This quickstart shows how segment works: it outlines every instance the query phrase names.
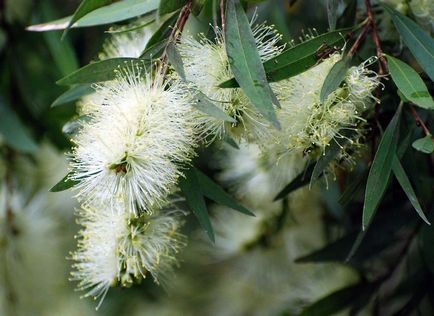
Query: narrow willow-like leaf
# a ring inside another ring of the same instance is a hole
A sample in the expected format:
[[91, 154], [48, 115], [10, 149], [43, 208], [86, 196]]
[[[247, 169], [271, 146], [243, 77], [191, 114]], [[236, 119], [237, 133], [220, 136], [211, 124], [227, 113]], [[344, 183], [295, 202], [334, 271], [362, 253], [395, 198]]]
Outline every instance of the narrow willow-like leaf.
[[27, 128], [22, 122], [15, 112], [14, 112], [2, 97], [0, 97], [0, 135], [4, 143], [17, 150], [26, 153], [31, 153], [36, 151], [38, 147]]
[[331, 31], [335, 30], [337, 21], [337, 13], [340, 0], [327, 0], [327, 14], [329, 26], [330, 31]]
[[179, 186], [182, 192], [186, 199], [188, 205], [198, 220], [200, 225], [206, 232], [211, 241], [215, 242], [215, 237], [204, 198], [202, 192], [200, 184], [195, 173], [194, 169], [190, 169], [185, 172], [186, 178], [182, 178], [179, 183]]
[[170, 63], [181, 78], [184, 80], [186, 79], [183, 63], [182, 58], [180, 54], [173, 43], [170, 43], [167, 47], [167, 53], [168, 59]]
[[77, 85], [72, 87], [68, 90], [55, 99], [51, 105], [51, 107], [54, 107], [77, 100], [83, 96], [91, 93], [95, 91], [94, 90], [89, 84], [85, 84], [81, 85]]
[[200, 111], [213, 117], [220, 120], [226, 121], [232, 123], [236, 123], [236, 120], [230, 116], [225, 112], [218, 107], [208, 99], [206, 95], [201, 92], [196, 92], [196, 102], [191, 105], [196, 108]]
[[145, 64], [144, 60], [139, 59], [135, 58], [113, 58], [91, 63], [81, 68], [67, 76], [55, 82], [60, 85], [69, 85], [91, 83], [111, 80], [116, 78], [116, 72], [123, 67], [128, 67], [133, 68], [137, 66], [143, 67]]
[[[289, 78], [297, 75], [307, 70], [319, 62], [318, 54], [330, 47], [341, 45], [345, 42], [344, 38], [344, 34], [352, 30], [352, 27], [322, 34], [288, 49], [277, 56], [267, 61], [263, 64], [267, 77], [268, 81], [273, 82]], [[238, 82], [234, 79], [230, 79], [220, 84], [219, 87], [228, 88], [238, 87]]]
[[402, 39], [405, 44], [410, 50], [418, 62], [430, 78], [434, 81], [434, 39], [417, 25], [414, 21], [388, 6], [383, 4], [384, 9], [388, 12], [392, 19], [396, 28], [401, 36]]
[[311, 176], [310, 182], [310, 186], [315, 182], [327, 167], [333, 159], [337, 158], [336, 157], [342, 149], [342, 148], [354, 134], [354, 132], [349, 130], [344, 130], [339, 132], [344, 136], [341, 139], [337, 139], [331, 142], [329, 147], [326, 150], [324, 154], [320, 156], [316, 163]]
[[429, 93], [427, 88], [425, 84], [417, 72], [411, 67], [404, 62], [391, 56], [387, 55], [388, 65], [389, 63], [389, 69], [393, 80], [399, 89], [403, 94], [405, 98], [417, 105], [425, 109], [434, 110], [434, 103], [433, 99]]
[[429, 225], [431, 225], [426, 217], [418, 200], [415, 192], [408, 177], [397, 156], [394, 155], [392, 164], [392, 168], [393, 172], [399, 183], [401, 187], [404, 191], [412, 205], [415, 209], [419, 216]]
[[429, 154], [433, 153], [434, 151], [434, 140], [432, 135], [430, 134], [422, 138], [416, 140], [412, 143], [412, 147], [417, 150], [424, 153]]
[[287, 185], [279, 192], [273, 200], [274, 201], [276, 201], [285, 197], [292, 192], [301, 187], [310, 183], [310, 182], [315, 165], [314, 163], [313, 163], [308, 166], [306, 170], [302, 172]]
[[177, 18], [178, 18], [177, 14], [173, 14], [168, 18], [164, 21], [164, 22], [151, 37], [147, 43], [144, 50], [145, 51], [149, 49], [155, 45], [161, 42], [162, 42], [168, 38], [172, 31], [172, 28], [176, 22]]
[[76, 180], [73, 180], [69, 178], [70, 174], [69, 173], [63, 178], [55, 185], [48, 191], [53, 192], [58, 192], [66, 190], [74, 186], [80, 182]]
[[359, 301], [363, 301], [368, 300], [373, 293], [374, 285], [372, 284], [364, 284], [360, 284], [352, 285], [338, 290], [315, 302], [311, 305], [304, 309], [299, 315], [302, 316], [326, 316], [333, 315], [354, 304]]
[[159, 9], [158, 10], [158, 14], [161, 16], [175, 11], [179, 9], [188, 2], [186, 1], [188, 0], [162, 0], [164, 1], [160, 1]]
[[330, 70], [324, 81], [320, 94], [320, 103], [324, 103], [328, 96], [339, 87], [342, 82], [343, 81], [349, 66], [349, 59], [344, 57], [344, 58], [340, 60], [336, 63], [333, 66]]
[[[95, 10], [87, 14], [73, 24], [71, 28], [85, 27], [108, 24], [122, 21], [154, 11], [158, 8], [160, 0], [124, 0], [122, 1], [118, 1], [110, 5], [105, 6]], [[43, 31], [60, 30], [65, 29], [68, 25], [71, 17], [66, 17], [58, 20], [35, 25], [30, 26], [26, 28], [29, 31]]]
[[143, 59], [150, 62], [160, 57], [164, 51], [165, 47], [167, 46], [168, 40], [169, 39], [165, 39], [145, 49], [144, 50], [140, 56], [140, 59]]
[[235, 210], [240, 212], [252, 216], [256, 216], [252, 212], [239, 203], [231, 196], [227, 193], [216, 183], [203, 173], [197, 169], [195, 169], [196, 176], [198, 180], [199, 184], [204, 195], [215, 202], [219, 204], [227, 206]]
[[376, 210], [386, 190], [392, 168], [392, 162], [396, 150], [398, 138], [398, 127], [402, 106], [402, 102], [386, 129], [381, 139], [371, 167], [369, 173], [367, 181], [363, 210], [362, 225], [363, 231], [369, 225]]
[[231, 69], [237, 81], [242, 89], [254, 106], [258, 109], [260, 113], [272, 123], [274, 127], [279, 128], [280, 126], [274, 110], [273, 103], [277, 100], [272, 91], [267, 81], [264, 69], [257, 49], [255, 40], [250, 27], [250, 23], [240, 3], [236, 0], [227, 0], [226, 10], [225, 43]]
[[83, 0], [70, 19], [66, 28], [63, 33], [62, 38], [66, 35], [71, 26], [77, 21], [83, 17], [87, 14], [99, 8], [107, 5], [111, 3], [113, 1], [111, 0]]

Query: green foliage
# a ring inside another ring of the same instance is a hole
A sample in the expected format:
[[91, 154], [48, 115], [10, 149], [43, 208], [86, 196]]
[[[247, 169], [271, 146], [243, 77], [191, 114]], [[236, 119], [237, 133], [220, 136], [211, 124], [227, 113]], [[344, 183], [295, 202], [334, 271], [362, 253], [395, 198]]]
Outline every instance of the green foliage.
[[398, 108], [393, 118], [386, 129], [381, 139], [371, 167], [369, 173], [367, 181], [363, 211], [362, 226], [365, 230], [369, 224], [387, 188], [392, 167], [393, 158], [396, 150], [398, 139], [398, 128], [402, 107], [402, 103]]
[[[71, 28], [95, 26], [109, 24], [118, 22], [133, 18], [150, 12], [158, 9], [159, 1], [157, 0], [122, 0], [124, 1], [119, 1], [92, 11], [81, 18], [74, 23]], [[26, 30], [33, 31], [45, 31], [66, 29], [68, 27], [71, 17], [67, 17], [54, 21], [30, 26]]]
[[83, 0], [78, 7], [69, 21], [67, 26], [64, 32], [62, 37], [64, 37], [67, 33], [67, 32], [74, 23], [89, 13], [99, 8], [107, 5], [111, 3], [113, 1], [111, 0]]
[[429, 93], [425, 84], [416, 71], [405, 63], [397, 59], [390, 56], [387, 56], [389, 64], [389, 69], [393, 80], [400, 90], [408, 100], [421, 107], [427, 109], [434, 110], [434, 103], [433, 99]]
[[322, 104], [326, 100], [330, 93], [336, 90], [341, 84], [345, 77], [347, 71], [349, 67], [349, 58], [343, 58], [333, 65], [324, 81], [321, 91], [320, 96], [320, 101]]
[[132, 58], [113, 58], [95, 62], [87, 65], [83, 67], [63, 78], [57, 81], [57, 84], [62, 85], [71, 85], [91, 83], [112, 80], [117, 76], [117, 72], [121, 71], [122, 67], [130, 67], [132, 68], [138, 66], [140, 67], [146, 64], [142, 59]]
[[56, 184], [50, 189], [50, 192], [59, 192], [70, 189], [71, 188], [80, 182], [70, 179], [70, 174], [68, 174], [63, 178]]
[[258, 52], [256, 47], [256, 43], [250, 28], [250, 24], [240, 3], [235, 0], [227, 0], [226, 21], [227, 25], [225, 31], [226, 48], [231, 69], [234, 74], [235, 78], [252, 103], [260, 112], [266, 118], [277, 128], [280, 126], [273, 108], [273, 104], [280, 106], [276, 98], [267, 81], [265, 72]]
[[414, 21], [385, 5], [382, 5], [390, 15], [403, 41], [410, 50], [430, 78], [434, 81], [434, 39], [419, 27]]
[[414, 148], [419, 151], [428, 154], [430, 154], [434, 152], [434, 143], [433, 136], [429, 134], [422, 138], [415, 140], [412, 145], [413, 147]]

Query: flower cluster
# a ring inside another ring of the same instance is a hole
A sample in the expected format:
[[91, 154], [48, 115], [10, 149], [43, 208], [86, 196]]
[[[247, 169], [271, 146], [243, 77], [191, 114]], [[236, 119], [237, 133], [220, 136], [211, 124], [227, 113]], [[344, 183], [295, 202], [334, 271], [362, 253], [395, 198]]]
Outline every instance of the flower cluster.
[[[74, 190], [82, 206], [78, 212], [79, 222], [83, 227], [79, 234], [78, 249], [71, 256], [75, 262], [72, 279], [79, 282], [79, 288], [87, 291], [85, 295], [103, 299], [110, 287], [115, 285], [128, 286], [145, 278], [148, 273], [159, 283], [176, 263], [176, 254], [186, 242], [180, 232], [182, 214], [171, 201], [184, 165], [191, 161], [197, 143], [229, 137], [237, 140], [241, 147], [235, 154], [228, 154], [221, 180], [235, 185], [237, 197], [259, 211], [256, 218], [250, 219], [220, 211], [215, 219], [217, 240], [233, 240], [219, 253], [229, 255], [254, 244], [271, 229], [269, 225], [282, 213], [282, 203], [270, 201], [272, 197], [305, 168], [309, 159], [317, 159], [336, 141], [342, 149], [338, 159], [350, 157], [342, 140], [347, 140], [353, 151], [363, 134], [363, 114], [377, 99], [371, 94], [379, 84], [378, 75], [367, 67], [374, 61], [369, 60], [348, 70], [341, 85], [322, 102], [320, 98], [321, 89], [330, 70], [343, 56], [339, 53], [333, 54], [300, 75], [271, 84], [272, 89], [283, 106], [275, 111], [282, 128], [277, 130], [260, 114], [240, 88], [229, 89], [219, 88], [220, 83], [233, 77], [223, 35], [217, 28], [215, 42], [202, 36], [200, 41], [184, 35], [177, 46], [183, 60], [186, 81], [174, 75], [165, 76], [161, 71], [149, 70], [144, 65], [128, 64], [118, 69], [114, 80], [93, 85], [96, 92], [81, 101], [80, 113], [85, 119], [80, 121], [78, 131], [72, 138], [74, 146], [69, 156], [71, 169], [69, 179], [75, 182]], [[99, 59], [128, 56], [137, 57], [143, 49], [149, 37], [145, 31], [136, 31], [108, 40]], [[285, 46], [279, 44], [281, 37], [272, 26], [262, 24], [251, 27], [262, 62], [267, 61], [281, 53]], [[195, 108], [195, 97], [198, 92], [203, 94], [236, 123], [230, 123], [201, 112]]]
[[[116, 79], [94, 85], [95, 92], [82, 101], [81, 114], [87, 117], [79, 123], [79, 129], [72, 139], [74, 146], [69, 156], [71, 169], [69, 179], [78, 183], [74, 188], [82, 207], [77, 213], [82, 228], [78, 237], [78, 248], [70, 257], [74, 260], [72, 280], [78, 281], [79, 289], [87, 291], [85, 295], [100, 299], [99, 307], [110, 287], [115, 285], [128, 286], [143, 279], [149, 273], [157, 283], [162, 281], [176, 263], [176, 254], [185, 244], [185, 238], [180, 232], [183, 214], [172, 201], [178, 179], [182, 175], [181, 168], [194, 156], [195, 134], [191, 106], [191, 98], [184, 83], [174, 78], [164, 78], [160, 72], [146, 69], [145, 65], [127, 64], [117, 71]], [[123, 35], [106, 43], [100, 58], [124, 56], [138, 56], [149, 37], [143, 32], [134, 32], [134, 35]]]

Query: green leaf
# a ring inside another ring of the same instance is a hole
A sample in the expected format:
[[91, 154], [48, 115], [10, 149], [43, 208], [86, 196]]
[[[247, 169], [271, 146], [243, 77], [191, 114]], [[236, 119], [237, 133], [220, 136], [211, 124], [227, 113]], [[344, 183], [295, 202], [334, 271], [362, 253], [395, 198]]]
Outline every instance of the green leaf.
[[196, 175], [194, 168], [189, 170], [185, 171], [186, 178], [182, 178], [179, 183], [179, 186], [186, 199], [187, 203], [194, 214], [198, 220], [201, 226], [207, 233], [211, 241], [215, 242], [215, 238], [213, 229], [210, 221], [208, 212], [203, 195], [202, 194], [201, 187]]
[[285, 197], [289, 194], [297, 189], [306, 185], [311, 182], [310, 181], [315, 165], [316, 164], [312, 163], [302, 172], [296, 177], [277, 194], [273, 201], [276, 201]]
[[396, 150], [398, 138], [398, 128], [400, 116], [402, 108], [402, 104], [401, 104], [387, 127], [381, 139], [371, 167], [369, 173], [367, 181], [363, 210], [362, 225], [363, 231], [369, 225], [376, 210], [386, 190], [392, 168], [392, 161]]
[[55, 107], [63, 104], [78, 100], [80, 98], [85, 95], [91, 94], [95, 90], [88, 84], [84, 84], [82, 85], [77, 85], [73, 86], [68, 90], [55, 99], [51, 105], [51, 107]]
[[158, 13], [160, 16], [170, 13], [179, 9], [187, 3], [187, 0], [161, 0], [160, 3], [158, 11]]
[[302, 316], [326, 316], [333, 315], [341, 311], [349, 306], [353, 305], [357, 302], [362, 301], [368, 301], [370, 296], [374, 293], [373, 289], [375, 288], [375, 284], [367, 284], [359, 283], [361, 284], [352, 285], [338, 290], [330, 294], [314, 303], [303, 310], [299, 315]]
[[394, 155], [392, 165], [392, 169], [401, 187], [404, 191], [412, 205], [415, 209], [419, 216], [429, 225], [431, 225], [424, 213], [409, 179], [398, 158], [396, 155]]
[[330, 31], [331, 31], [335, 30], [336, 26], [337, 18], [337, 13], [340, 0], [327, 0], [327, 14], [329, 26]]
[[184, 81], [185, 79], [185, 73], [182, 58], [176, 47], [173, 43], [169, 43], [167, 47], [167, 53], [168, 59], [170, 63], [178, 74]]
[[91, 63], [79, 69], [67, 76], [55, 82], [60, 85], [71, 85], [78, 84], [91, 83], [111, 80], [117, 77], [116, 71], [119, 71], [119, 69], [127, 67], [132, 68], [139, 66], [140, 67], [145, 65], [145, 61], [140, 59], [134, 58], [111, 58], [113, 59], [108, 59]]
[[401, 36], [402, 39], [405, 44], [410, 50], [420, 65], [425, 71], [430, 78], [434, 81], [434, 39], [424, 31], [412, 20], [386, 5], [382, 4], [383, 8], [388, 12], [392, 19], [396, 28]]
[[196, 92], [196, 96], [195, 98], [198, 102], [191, 104], [200, 111], [213, 117], [220, 120], [226, 121], [232, 123], [236, 123], [236, 120], [230, 116], [225, 112], [218, 107], [209, 100], [206, 95], [201, 92]]
[[215, 202], [219, 204], [227, 206], [235, 210], [240, 212], [252, 216], [256, 216], [252, 212], [240, 204], [231, 196], [227, 193], [216, 183], [203, 173], [197, 169], [194, 169], [197, 178], [201, 189], [204, 195]]
[[424, 153], [430, 154], [434, 152], [434, 140], [432, 135], [430, 134], [422, 138], [418, 139], [412, 143], [412, 147], [417, 150]]
[[[319, 62], [317, 54], [322, 51], [333, 46], [341, 45], [345, 42], [343, 34], [353, 29], [351, 28], [347, 28], [326, 33], [313, 38], [288, 49], [277, 56], [265, 62], [264, 67], [268, 81], [275, 82], [295, 76], [307, 70]], [[235, 79], [231, 79], [220, 84], [219, 87], [228, 88], [238, 87], [238, 83]]]
[[62, 38], [65, 37], [68, 31], [73, 24], [80, 19], [89, 13], [99, 8], [107, 5], [111, 3], [113, 1], [111, 0], [83, 0], [78, 7], [69, 21], [67, 26], [63, 33]]
[[38, 147], [27, 128], [21, 121], [17, 115], [10, 107], [2, 97], [0, 97], [0, 138], [2, 138], [4, 142], [12, 148], [25, 153], [31, 153], [36, 151]]
[[74, 186], [79, 183], [79, 181], [70, 179], [70, 177], [69, 179], [70, 173], [69, 173], [63, 178], [55, 185], [48, 191], [53, 192], [58, 192], [66, 190]]
[[228, 0], [226, 8], [226, 18], [225, 37], [226, 49], [228, 56], [231, 69], [237, 81], [242, 89], [254, 106], [258, 109], [260, 113], [272, 123], [274, 127], [279, 128], [280, 126], [274, 110], [273, 103], [277, 100], [267, 81], [264, 69], [257, 49], [255, 40], [251, 30], [249, 21], [240, 3], [235, 0]]
[[393, 80], [399, 89], [403, 94], [405, 98], [417, 105], [425, 109], [434, 110], [434, 103], [433, 99], [429, 93], [427, 88], [425, 84], [417, 72], [411, 67], [402, 61], [391, 56], [387, 55], [388, 65], [389, 63], [389, 69]]
[[[151, 12], [158, 9], [160, 0], [122, 0], [124, 1], [119, 1], [107, 6], [102, 7], [87, 14], [72, 25], [70, 28], [85, 27], [108, 24], [122, 21]], [[48, 31], [65, 29], [68, 25], [71, 17], [66, 17], [58, 20], [30, 26], [26, 28], [29, 31]]]
[[147, 43], [145, 47], [144, 52], [146, 51], [155, 45], [161, 42], [162, 42], [169, 37], [172, 31], [172, 28], [175, 24], [177, 20], [178, 16], [178, 15], [174, 13], [163, 23], [151, 37]]
[[344, 58], [335, 63], [329, 72], [325, 79], [321, 89], [320, 96], [320, 103], [324, 103], [328, 96], [339, 87], [343, 80], [347, 72], [349, 65], [349, 59], [344, 57]]
[[335, 159], [337, 155], [341, 152], [342, 148], [354, 134], [354, 132], [349, 130], [342, 130], [341, 133], [343, 137], [339, 140], [336, 140], [332, 142], [323, 155], [318, 159], [312, 172], [310, 182], [310, 186], [315, 182], [327, 167], [333, 159]]
[[140, 59], [143, 59], [149, 61], [155, 60], [161, 56], [168, 43], [168, 39], [166, 39], [156, 43], [149, 47], [144, 49], [144, 50], [140, 56]]

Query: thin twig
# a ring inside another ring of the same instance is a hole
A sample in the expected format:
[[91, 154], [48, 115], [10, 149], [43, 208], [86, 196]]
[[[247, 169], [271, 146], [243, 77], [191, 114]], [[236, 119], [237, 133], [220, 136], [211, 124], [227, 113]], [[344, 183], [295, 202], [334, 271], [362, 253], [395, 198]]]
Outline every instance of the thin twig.
[[369, 22], [370, 25], [372, 30], [371, 35], [373, 39], [374, 43], [376, 47], [377, 56], [379, 61], [379, 74], [382, 75], [386, 73], [387, 71], [387, 67], [386, 60], [385, 60], [378, 31], [370, 0], [365, 0], [365, 3], [367, 11]]
[[369, 23], [365, 25], [353, 45], [350, 49], [347, 55], [348, 57], [352, 57], [354, 54], [358, 49], [365, 39], [370, 27], [370, 25]]
[[222, 33], [224, 36], [225, 32], [225, 0], [220, 0], [220, 7], [221, 21]]
[[176, 22], [169, 37], [168, 41], [160, 58], [161, 68], [161, 69], [160, 73], [164, 74], [167, 70], [167, 50], [170, 43], [174, 43], [178, 40], [181, 33], [185, 25], [191, 11], [192, 2], [189, 2], [185, 5], [184, 5], [179, 14]]
[[430, 131], [429, 130], [412, 104], [408, 104], [410, 110], [416, 122], [417, 126], [420, 126], [423, 130], [426, 136], [431, 135]]

